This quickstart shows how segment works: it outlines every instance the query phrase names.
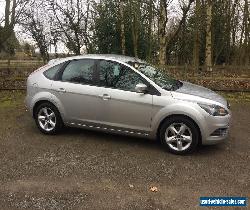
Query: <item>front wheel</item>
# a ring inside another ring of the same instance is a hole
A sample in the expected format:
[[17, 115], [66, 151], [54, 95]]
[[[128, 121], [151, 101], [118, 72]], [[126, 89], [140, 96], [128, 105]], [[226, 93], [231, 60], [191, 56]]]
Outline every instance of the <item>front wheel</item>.
[[37, 126], [41, 132], [45, 133], [46, 134], [55, 134], [59, 132], [63, 126], [63, 123], [59, 112], [55, 106], [51, 104], [46, 102], [47, 103], [42, 103], [42, 104], [38, 106], [35, 112], [35, 119]]
[[199, 138], [199, 131], [197, 127], [194, 123], [194, 122], [189, 119], [185, 117], [179, 116], [173, 116], [175, 117], [168, 118], [162, 125], [160, 129], [160, 139], [161, 143], [165, 146], [168, 151], [175, 154], [184, 154], [193, 152], [197, 147]]

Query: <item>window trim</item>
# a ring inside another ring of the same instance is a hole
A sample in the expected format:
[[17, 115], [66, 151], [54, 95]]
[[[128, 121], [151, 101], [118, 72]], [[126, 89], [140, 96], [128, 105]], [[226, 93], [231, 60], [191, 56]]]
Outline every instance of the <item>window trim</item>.
[[124, 66], [128, 68], [139, 76], [140, 78], [148, 88], [148, 90], [146, 94], [155, 95], [156, 95], [160, 96], [161, 94], [157, 89], [144, 78], [133, 69], [131, 67], [124, 64], [118, 61], [111, 60], [107, 59], [96, 59], [97, 73], [97, 81], [96, 86], [100, 87], [113, 89], [118, 90], [134, 93], [136, 93], [136, 91], [132, 91], [121, 89], [116, 88], [112, 87], [108, 87], [100, 85], [100, 62], [103, 61], [107, 61], [112, 63], [116, 63], [122, 66]]
[[[56, 76], [56, 81], [65, 82], [71, 83], [72, 84], [76, 84], [92, 86], [97, 86], [97, 59], [93, 58], [82, 58], [80, 59], [74, 59], [67, 61], [63, 67], [58, 72]], [[93, 84], [87, 84], [75, 82], [68, 81], [64, 81], [62, 80], [62, 76], [67, 66], [72, 62], [76, 61], [80, 61], [81, 60], [93, 60], [94, 62], [93, 78], [92, 80]]]

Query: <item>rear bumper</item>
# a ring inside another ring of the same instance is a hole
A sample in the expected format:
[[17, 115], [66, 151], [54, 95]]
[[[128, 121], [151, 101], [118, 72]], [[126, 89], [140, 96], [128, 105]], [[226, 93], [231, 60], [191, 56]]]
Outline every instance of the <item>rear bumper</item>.
[[25, 99], [24, 103], [25, 102], [26, 109], [28, 110], [31, 115], [33, 115], [33, 111], [31, 107], [31, 97], [28, 95], [26, 95]]

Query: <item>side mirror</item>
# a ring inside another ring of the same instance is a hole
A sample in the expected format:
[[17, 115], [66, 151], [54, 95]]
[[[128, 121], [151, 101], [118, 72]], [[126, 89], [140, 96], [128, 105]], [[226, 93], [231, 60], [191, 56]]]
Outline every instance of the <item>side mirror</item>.
[[140, 83], [136, 85], [135, 89], [137, 93], [146, 93], [147, 89], [147, 86], [144, 84]]

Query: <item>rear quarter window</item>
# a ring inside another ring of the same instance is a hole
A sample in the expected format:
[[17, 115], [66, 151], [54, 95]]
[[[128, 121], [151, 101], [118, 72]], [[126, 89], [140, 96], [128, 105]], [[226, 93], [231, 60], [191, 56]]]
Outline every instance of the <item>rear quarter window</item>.
[[56, 74], [60, 68], [64, 65], [64, 63], [60, 63], [62, 64], [59, 64], [50, 68], [43, 73], [46, 78], [53, 80], [54, 79]]

